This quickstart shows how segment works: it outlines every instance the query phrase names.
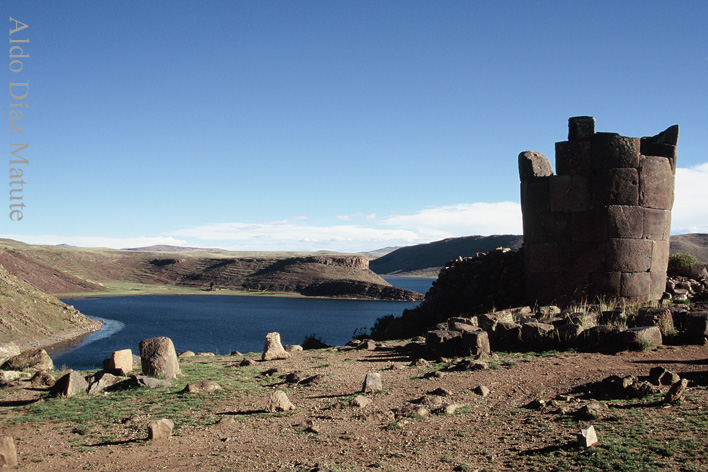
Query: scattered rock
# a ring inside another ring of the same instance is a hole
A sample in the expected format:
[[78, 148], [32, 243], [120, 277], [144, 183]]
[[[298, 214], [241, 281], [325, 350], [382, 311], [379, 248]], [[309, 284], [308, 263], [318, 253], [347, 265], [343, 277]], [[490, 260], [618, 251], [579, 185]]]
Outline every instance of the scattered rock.
[[238, 364], [243, 367], [248, 366], [253, 366], [257, 363], [253, 360], [248, 358], [245, 358]]
[[490, 392], [489, 388], [483, 385], [480, 385], [473, 390], [474, 393], [484, 398], [488, 396]]
[[358, 348], [361, 349], [371, 351], [375, 350], [377, 347], [377, 343], [370, 339], [368, 339], [363, 342], [362, 342]]
[[624, 345], [629, 349], [641, 350], [658, 346], [663, 344], [662, 335], [660, 329], [656, 326], [649, 326], [647, 327], [640, 327], [630, 328], [623, 332], [623, 337]]
[[326, 377], [325, 375], [321, 374], [316, 374], [316, 375], [309, 377], [305, 379], [300, 382], [300, 385], [309, 386], [318, 385], [322, 383]]
[[15, 381], [33, 375], [25, 372], [10, 370], [6, 371], [0, 371], [0, 381], [7, 382]]
[[579, 446], [585, 448], [591, 447], [599, 443], [597, 436], [594, 426], [591, 425], [587, 428], [583, 429], [577, 434], [577, 438]]
[[174, 426], [173, 421], [165, 418], [152, 421], [148, 424], [148, 439], [152, 441], [168, 439], [171, 437]]
[[629, 396], [633, 396], [637, 398], [643, 398], [649, 395], [654, 394], [659, 392], [659, 387], [653, 385], [647, 381], [641, 381], [639, 382], [634, 382], [628, 389]]
[[688, 379], [682, 379], [677, 382], [673, 384], [667, 393], [664, 399], [664, 403], [673, 403], [679, 400], [683, 395], [688, 385]]
[[236, 423], [235, 419], [229, 416], [218, 419], [220, 420], [215, 423], [215, 426], [228, 426], [232, 425]]
[[178, 360], [172, 340], [167, 337], [156, 337], [143, 340], [139, 343], [139, 348], [142, 367], [142, 372], [146, 375], [154, 377], [159, 377], [167, 379], [172, 379], [181, 373]]
[[133, 357], [131, 349], [125, 349], [123, 350], [113, 352], [110, 359], [106, 359], [103, 364], [104, 370], [108, 371], [116, 375], [124, 376], [128, 375], [133, 369]]
[[416, 367], [428, 367], [430, 366], [430, 362], [425, 359], [421, 358], [416, 358], [418, 359], [413, 360], [410, 365]]
[[194, 356], [211, 357], [215, 357], [215, 354], [211, 352], [198, 352], [194, 354], [196, 355]]
[[427, 393], [427, 395], [447, 396], [451, 396], [451, 392], [448, 390], [444, 388], [440, 387], [433, 391]]
[[441, 412], [447, 415], [451, 415], [457, 412], [457, 410], [461, 409], [464, 405], [455, 403], [448, 403], [450, 404], [445, 404], [442, 409]]
[[290, 353], [294, 352], [298, 352], [303, 351], [303, 347], [299, 345], [286, 345], [285, 348], [284, 348], [286, 352]]
[[47, 371], [54, 370], [54, 365], [50, 357], [44, 349], [33, 349], [21, 353], [10, 358], [0, 367], [5, 370], [26, 371], [24, 370], [37, 371]]
[[287, 352], [286, 352], [281, 343], [279, 332], [271, 332], [266, 335], [264, 349], [262, 355], [262, 360], [267, 361], [281, 359], [288, 359], [292, 356]]
[[79, 372], [71, 371], [59, 379], [55, 384], [50, 391], [50, 394], [54, 396], [63, 396], [68, 398], [87, 391], [89, 384]]
[[372, 401], [372, 400], [362, 395], [358, 395], [352, 399], [349, 403], [350, 405], [355, 407], [364, 408], [373, 402]]
[[0, 468], [13, 468], [18, 466], [18, 462], [16, 450], [13, 438], [10, 436], [0, 436]]
[[148, 388], [171, 387], [171, 380], [165, 379], [159, 379], [142, 375], [133, 375], [122, 384], [129, 388]]
[[55, 378], [50, 374], [44, 371], [38, 371], [33, 376], [30, 381], [32, 386], [36, 388], [46, 387], [50, 387], [50, 388], [54, 386], [56, 382]]
[[297, 384], [303, 381], [304, 379], [303, 374], [300, 372], [292, 372], [294, 373], [289, 373], [287, 374], [283, 377], [285, 382], [289, 384]]
[[230, 353], [230, 356], [242, 356], [242, 353], [237, 350], [235, 350]]
[[580, 408], [576, 413], [577, 417], [582, 420], [593, 420], [602, 417], [602, 404], [597, 401], [593, 401]]
[[213, 392], [222, 388], [217, 382], [209, 380], [195, 383], [187, 384], [182, 393], [209, 393]]
[[306, 420], [302, 425], [303, 427], [305, 432], [313, 433], [314, 434], [318, 434], [320, 433], [320, 429], [313, 420]]
[[362, 391], [365, 393], [375, 393], [383, 389], [382, 382], [382, 377], [380, 373], [368, 373], [365, 378]]
[[279, 390], [272, 393], [269, 398], [265, 410], [270, 413], [290, 411], [295, 409], [295, 407], [290, 401], [285, 392]]
[[97, 394], [121, 382], [127, 380], [123, 377], [119, 377], [112, 374], [108, 372], [103, 371], [99, 371], [91, 377], [88, 386], [87, 393], [92, 394]]
[[197, 355], [192, 351], [188, 351], [190, 350], [180, 353], [178, 356], [180, 359], [185, 358], [195, 357]]
[[422, 377], [428, 379], [433, 378], [440, 379], [438, 378], [443, 378], [445, 375], [445, 373], [437, 370], [435, 371], [428, 372]]

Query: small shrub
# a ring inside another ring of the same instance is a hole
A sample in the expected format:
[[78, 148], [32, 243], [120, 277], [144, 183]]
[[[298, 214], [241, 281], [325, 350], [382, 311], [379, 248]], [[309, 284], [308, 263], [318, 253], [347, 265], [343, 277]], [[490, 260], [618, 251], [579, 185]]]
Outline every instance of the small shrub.
[[680, 275], [684, 271], [692, 266], [699, 265], [703, 264], [696, 257], [691, 254], [685, 253], [677, 253], [669, 255], [668, 267], [667, 272], [669, 276]]

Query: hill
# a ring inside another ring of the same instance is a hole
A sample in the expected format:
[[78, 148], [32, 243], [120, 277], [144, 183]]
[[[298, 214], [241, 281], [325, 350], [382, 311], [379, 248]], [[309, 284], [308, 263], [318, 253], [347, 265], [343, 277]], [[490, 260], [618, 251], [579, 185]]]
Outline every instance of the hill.
[[396, 275], [436, 277], [445, 263], [460, 256], [472, 256], [478, 252], [486, 252], [501, 247], [516, 249], [520, 248], [523, 242], [523, 235], [494, 235], [492, 236], [472, 236], [447, 239], [430, 243], [400, 248], [386, 255], [371, 261], [370, 266], [372, 271], [382, 275]]
[[708, 264], [708, 234], [696, 233], [690, 233], [692, 234], [672, 235], [670, 241], [670, 253], [688, 253], [693, 255], [703, 263]]
[[26, 344], [43, 345], [57, 335], [72, 337], [98, 330], [101, 324], [90, 319], [54, 297], [50, 296], [8, 272], [4, 267], [0, 266], [0, 342], [12, 341], [21, 346]]
[[289, 255], [282, 253], [240, 253], [219, 250], [215, 252], [207, 250], [181, 252], [120, 250], [101, 248], [79, 248], [30, 245], [10, 240], [0, 240], [0, 263], [18, 277], [50, 293], [61, 294], [82, 294], [102, 292], [114, 294], [157, 293], [180, 293], [204, 291], [263, 292], [289, 293], [311, 296], [400, 300], [415, 300], [423, 298], [418, 293], [393, 287], [369, 269], [369, 261], [362, 255], [321, 254]]

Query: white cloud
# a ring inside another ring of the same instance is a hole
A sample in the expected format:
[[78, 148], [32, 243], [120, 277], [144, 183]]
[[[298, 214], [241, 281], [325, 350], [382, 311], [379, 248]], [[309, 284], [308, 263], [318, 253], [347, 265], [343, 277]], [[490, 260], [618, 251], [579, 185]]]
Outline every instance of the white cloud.
[[91, 236], [73, 236], [39, 235], [35, 236], [13, 235], [2, 235], [2, 237], [19, 241], [29, 244], [48, 245], [68, 244], [72, 246], [87, 247], [100, 247], [117, 249], [128, 248], [142, 247], [154, 245], [165, 245], [184, 246], [188, 244], [185, 240], [177, 239], [170, 237], [146, 237], [142, 236], [130, 238], [118, 238]]
[[691, 233], [708, 233], [708, 162], [689, 168], [677, 168], [675, 183], [675, 200], [672, 212], [672, 234]]

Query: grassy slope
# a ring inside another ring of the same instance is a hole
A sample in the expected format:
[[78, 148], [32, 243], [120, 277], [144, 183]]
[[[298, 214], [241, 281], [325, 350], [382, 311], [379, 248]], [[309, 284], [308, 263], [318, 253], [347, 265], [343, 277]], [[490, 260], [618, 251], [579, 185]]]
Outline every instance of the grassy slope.
[[67, 330], [88, 330], [92, 327], [97, 327], [94, 322], [77, 311], [51, 296], [10, 274], [4, 267], [0, 266], [0, 342], [13, 341], [19, 344], [29, 340], [37, 341]]
[[695, 233], [691, 234], [687, 234], [671, 236], [670, 251], [672, 253], [688, 253], [693, 255], [703, 263], [708, 263], [708, 234]]

